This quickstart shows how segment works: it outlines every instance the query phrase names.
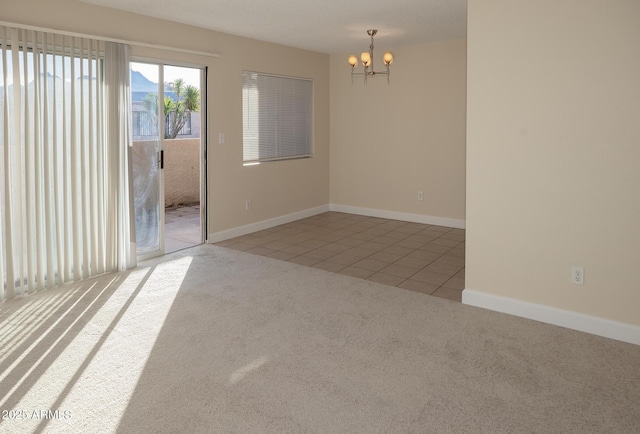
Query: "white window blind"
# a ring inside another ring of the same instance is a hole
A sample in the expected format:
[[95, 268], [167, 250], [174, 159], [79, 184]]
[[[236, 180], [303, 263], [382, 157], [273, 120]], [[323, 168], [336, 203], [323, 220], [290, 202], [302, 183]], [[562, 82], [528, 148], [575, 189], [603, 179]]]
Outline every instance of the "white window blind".
[[312, 109], [313, 85], [312, 80], [270, 75], [247, 71], [243, 71], [243, 159], [245, 163], [308, 157], [312, 156], [312, 134], [313, 116]]

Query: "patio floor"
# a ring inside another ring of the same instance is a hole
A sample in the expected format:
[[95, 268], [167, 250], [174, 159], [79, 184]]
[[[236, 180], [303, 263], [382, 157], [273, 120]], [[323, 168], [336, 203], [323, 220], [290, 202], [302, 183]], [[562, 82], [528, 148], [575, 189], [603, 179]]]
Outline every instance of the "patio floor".
[[189, 206], [165, 209], [165, 253], [169, 253], [202, 244], [202, 239], [200, 219], [200, 205]]

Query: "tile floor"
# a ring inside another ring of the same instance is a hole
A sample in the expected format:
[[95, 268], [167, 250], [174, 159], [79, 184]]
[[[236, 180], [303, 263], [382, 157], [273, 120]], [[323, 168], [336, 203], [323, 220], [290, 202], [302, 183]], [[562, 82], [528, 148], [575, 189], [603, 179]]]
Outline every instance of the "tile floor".
[[202, 240], [200, 220], [200, 206], [189, 206], [165, 209], [165, 253], [169, 253], [173, 252], [197, 245], [202, 244]]
[[274, 258], [428, 294], [460, 302], [464, 287], [465, 259], [465, 230], [438, 226], [334, 212], [329, 212], [215, 244], [220, 246]]

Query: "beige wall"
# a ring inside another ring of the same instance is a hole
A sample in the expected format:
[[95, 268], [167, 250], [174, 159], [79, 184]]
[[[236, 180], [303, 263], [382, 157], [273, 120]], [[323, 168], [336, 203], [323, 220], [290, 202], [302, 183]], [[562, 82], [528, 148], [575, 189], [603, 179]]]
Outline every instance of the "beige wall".
[[[364, 85], [360, 76], [351, 83], [347, 54], [331, 56], [331, 203], [336, 204], [463, 220], [465, 215], [466, 43], [465, 39], [398, 47], [383, 47], [384, 38], [380, 37], [376, 47], [376, 69], [383, 69], [381, 58], [384, 51], [392, 51], [395, 59], [391, 67], [390, 85], [383, 76], [371, 79]], [[424, 191], [424, 201], [417, 201], [417, 191]]]
[[[133, 55], [191, 66], [208, 67], [208, 85], [209, 217], [208, 233], [212, 233], [278, 216], [327, 204], [329, 200], [329, 56], [311, 52], [248, 39], [104, 8], [70, 0], [23, 0], [19, 2], [3, 2], [1, 20], [10, 22], [170, 46], [179, 48], [220, 53], [219, 59], [168, 51], [133, 47]], [[314, 79], [314, 142], [315, 158], [242, 167], [241, 73], [243, 69], [286, 75], [310, 78]], [[218, 144], [218, 132], [225, 133], [225, 144]], [[252, 200], [252, 210], [245, 211], [245, 200]]]
[[[640, 227], [640, 24], [640, 3], [636, 0], [542, 0], [469, 0], [468, 9], [467, 251], [466, 288], [632, 324], [640, 325]], [[572, 264], [585, 267], [585, 286], [569, 283]]]

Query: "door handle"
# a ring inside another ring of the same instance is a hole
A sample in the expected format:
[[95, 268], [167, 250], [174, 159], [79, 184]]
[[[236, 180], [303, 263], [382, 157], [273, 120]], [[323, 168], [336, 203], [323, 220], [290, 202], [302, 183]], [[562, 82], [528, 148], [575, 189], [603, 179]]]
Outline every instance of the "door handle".
[[162, 151], [159, 151], [159, 160], [158, 158], [159, 169], [163, 169], [164, 167], [164, 150], [160, 150]]

